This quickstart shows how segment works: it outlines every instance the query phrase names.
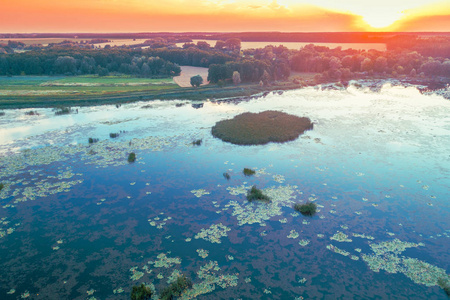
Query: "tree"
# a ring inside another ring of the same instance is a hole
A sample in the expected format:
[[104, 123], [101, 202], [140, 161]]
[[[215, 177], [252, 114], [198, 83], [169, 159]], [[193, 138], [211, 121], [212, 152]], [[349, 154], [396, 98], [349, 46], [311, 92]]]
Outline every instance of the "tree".
[[233, 82], [236, 86], [237, 85], [240, 83], [241, 83], [241, 79], [240, 74], [238, 71], [234, 71], [232, 77]]
[[265, 70], [261, 78], [261, 82], [262, 81], [264, 85], [268, 85], [270, 80], [270, 76], [268, 72], [266, 71], [268, 70]]
[[133, 286], [132, 289], [131, 296], [131, 300], [144, 300], [151, 299], [152, 293], [151, 289], [142, 283], [140, 286]]
[[203, 85], [203, 78], [199, 75], [195, 75], [197, 76], [194, 76], [190, 78], [190, 82], [193, 87], [199, 87], [202, 83]]
[[228, 50], [232, 51], [237, 50], [239, 51], [241, 47], [241, 40], [237, 38], [232, 38], [225, 41], [225, 46], [226, 46]]

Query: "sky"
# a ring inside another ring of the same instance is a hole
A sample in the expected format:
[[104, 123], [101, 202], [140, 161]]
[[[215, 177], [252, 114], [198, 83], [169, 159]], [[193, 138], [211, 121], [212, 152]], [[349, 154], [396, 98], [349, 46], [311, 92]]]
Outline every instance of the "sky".
[[163, 31], [180, 32], [219, 32], [268, 31], [301, 32], [389, 31], [443, 31], [450, 32], [450, 0], [306, 0], [302, 1], [290, 0], [154, 0], [1, 0], [0, 17], [0, 33], [77, 32], [159, 32]]

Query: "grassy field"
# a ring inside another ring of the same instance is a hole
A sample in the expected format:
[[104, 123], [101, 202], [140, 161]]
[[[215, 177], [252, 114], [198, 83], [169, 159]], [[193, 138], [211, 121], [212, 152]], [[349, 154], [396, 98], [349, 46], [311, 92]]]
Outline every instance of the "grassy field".
[[182, 88], [175, 84], [171, 78], [158, 79], [140, 78], [125, 76], [107, 76], [103, 77], [91, 76], [53, 77], [45, 76], [16, 76], [12, 77], [0, 77], [0, 109], [69, 106], [77, 106], [124, 103], [136, 101], [154, 100], [158, 99], [163, 100], [181, 99], [192, 100], [218, 99], [236, 97], [246, 97], [259, 93], [274, 90], [285, 90], [299, 88], [299, 85], [291, 82], [282, 82], [266, 87], [261, 87], [257, 84], [241, 84], [237, 86], [232, 85], [221, 88], [215, 85], [206, 85], [198, 88], [188, 87]]

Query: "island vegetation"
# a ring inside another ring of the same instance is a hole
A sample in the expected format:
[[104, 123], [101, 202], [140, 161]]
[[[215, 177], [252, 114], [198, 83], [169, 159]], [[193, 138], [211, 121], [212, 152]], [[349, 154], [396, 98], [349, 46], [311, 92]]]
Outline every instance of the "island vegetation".
[[317, 207], [318, 206], [314, 203], [309, 201], [303, 204], [299, 203], [297, 203], [293, 206], [294, 210], [298, 211], [299, 212], [303, 215], [308, 216], [312, 216], [316, 213]]
[[244, 168], [243, 170], [243, 174], [246, 176], [251, 176], [255, 174], [256, 172], [253, 170], [248, 168]]
[[132, 289], [130, 297], [131, 300], [144, 300], [151, 299], [152, 295], [152, 292], [150, 288], [143, 283], [142, 284], [137, 286], [133, 286]]
[[135, 162], [136, 158], [136, 154], [133, 152], [132, 152], [128, 155], [128, 159], [127, 159], [129, 163], [131, 163]]
[[269, 203], [273, 201], [270, 198], [270, 197], [263, 193], [263, 191], [259, 189], [254, 185], [247, 193], [247, 195], [246, 197], [249, 202], [258, 201]]
[[259, 113], [244, 113], [236, 116], [232, 119], [219, 121], [212, 128], [212, 132], [213, 136], [227, 142], [239, 145], [259, 145], [266, 144], [270, 142], [275, 142], [280, 143], [294, 140], [302, 133], [313, 128], [313, 124], [309, 118], [296, 116], [277, 111], [266, 111]]

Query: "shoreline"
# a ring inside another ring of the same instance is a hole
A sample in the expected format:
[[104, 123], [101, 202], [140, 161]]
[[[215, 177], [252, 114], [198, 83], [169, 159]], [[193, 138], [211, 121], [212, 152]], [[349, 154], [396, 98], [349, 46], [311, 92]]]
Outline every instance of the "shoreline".
[[13, 109], [40, 108], [77, 107], [87, 106], [110, 105], [118, 105], [141, 101], [170, 100], [211, 101], [245, 101], [267, 96], [271, 92], [281, 94], [285, 91], [305, 88], [308, 87], [317, 87], [323, 89], [346, 89], [351, 83], [360, 87], [366, 87], [376, 90], [386, 83], [390, 83], [394, 85], [409, 86], [415, 86], [422, 94], [436, 94], [450, 100], [450, 85], [445, 77], [437, 78], [410, 78], [412, 77], [401, 78], [379, 77], [368, 76], [364, 78], [352, 79], [343, 83], [337, 80], [331, 80], [319, 83], [313, 82], [307, 82], [303, 84], [294, 83], [290, 81], [276, 82], [268, 86], [261, 87], [257, 84], [241, 84], [237, 86], [233, 86], [219, 87], [215, 85], [207, 85], [196, 88], [189, 88], [169, 90], [162, 92], [153, 93], [145, 91], [125, 92], [124, 93], [88, 96], [79, 95], [73, 96], [62, 95], [50, 96], [21, 96], [0, 98], [0, 111]]

